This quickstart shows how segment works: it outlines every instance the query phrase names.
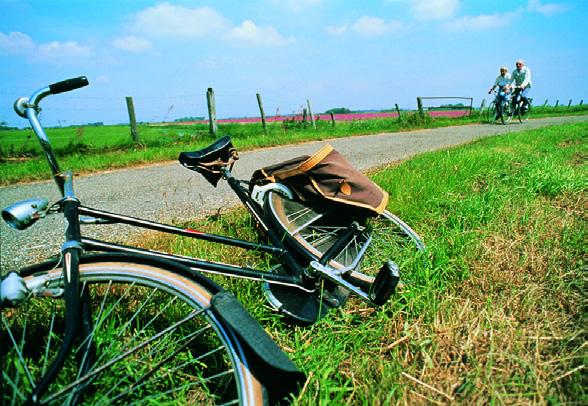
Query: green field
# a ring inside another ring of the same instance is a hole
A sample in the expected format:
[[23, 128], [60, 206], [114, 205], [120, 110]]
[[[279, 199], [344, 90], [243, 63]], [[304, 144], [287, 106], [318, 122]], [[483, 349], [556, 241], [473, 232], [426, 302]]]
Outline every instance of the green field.
[[[382, 308], [374, 309], [355, 299], [311, 327], [293, 327], [283, 323], [281, 317], [268, 308], [258, 284], [218, 278], [219, 282], [233, 292], [309, 378], [296, 405], [335, 404], [575, 404], [587, 403], [584, 381], [586, 358], [583, 311], [586, 246], [586, 154], [587, 124], [576, 124], [487, 138], [468, 145], [425, 154], [374, 173], [373, 179], [391, 193], [389, 209], [402, 217], [422, 235], [432, 255], [432, 267], [417, 269], [420, 277]], [[152, 248], [170, 250], [176, 253], [260, 265], [266, 259], [244, 253], [238, 256], [232, 248], [224, 250], [182, 238], [152, 237], [148, 245]], [[246, 212], [239, 210], [187, 225], [246, 238], [255, 238], [252, 222]]]
[[[77, 173], [85, 173], [176, 159], [180, 151], [199, 149], [211, 143], [216, 138], [209, 134], [208, 124], [158, 126], [144, 124], [139, 126], [140, 143], [132, 144], [129, 126], [87, 126], [47, 129], [47, 134], [52, 144], [62, 169], [70, 169]], [[421, 119], [415, 114], [405, 114], [402, 121], [395, 119], [380, 119], [339, 122], [333, 127], [329, 121], [318, 121], [316, 130], [307, 123], [275, 123], [269, 124], [265, 135], [260, 124], [219, 124], [219, 134], [231, 136], [239, 150], [243, 151], [248, 149], [354, 135], [413, 130], [419, 128], [429, 128], [476, 123], [481, 122], [476, 111], [472, 118], [429, 118]], [[48, 164], [42, 159], [39, 144], [32, 130], [0, 130], [0, 186], [26, 181], [49, 179]], [[541, 116], [588, 113], [588, 105], [568, 108], [535, 108], [533, 116]]]

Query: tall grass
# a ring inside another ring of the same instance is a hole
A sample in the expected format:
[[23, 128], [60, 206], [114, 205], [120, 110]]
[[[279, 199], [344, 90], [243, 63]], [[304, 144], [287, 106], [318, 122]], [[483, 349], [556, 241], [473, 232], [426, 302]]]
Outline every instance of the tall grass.
[[[238, 297], [309, 378], [295, 403], [302, 405], [329, 404], [490, 404], [537, 403], [542, 404], [587, 403], [584, 380], [586, 359], [582, 304], [586, 263], [586, 144], [587, 124], [575, 124], [498, 136], [447, 150], [427, 153], [377, 172], [372, 178], [390, 192], [390, 208], [422, 235], [430, 251], [433, 265], [420, 270], [424, 278], [406, 291], [394, 296], [384, 307], [374, 309], [355, 299], [311, 327], [292, 327], [281, 322], [281, 317], [269, 309], [257, 284], [235, 280], [217, 279]], [[179, 238], [152, 237], [148, 245], [159, 249], [258, 266], [266, 264], [268, 259], [251, 253], [236, 254], [234, 249], [224, 250]], [[194, 226], [246, 238], [255, 238], [252, 222], [243, 209], [197, 222]]]

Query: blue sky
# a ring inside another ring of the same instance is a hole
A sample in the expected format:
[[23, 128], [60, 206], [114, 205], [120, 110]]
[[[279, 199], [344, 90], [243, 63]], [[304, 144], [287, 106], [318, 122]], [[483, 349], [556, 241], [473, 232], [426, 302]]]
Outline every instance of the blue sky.
[[417, 96], [471, 96], [478, 107], [503, 64], [513, 69], [516, 58], [523, 58], [534, 74], [532, 95], [537, 103], [588, 99], [588, 0], [326, 0], [186, 1], [100, 0], [0, 0], [0, 120], [15, 126], [25, 124], [12, 111], [12, 101], [44, 85], [70, 77], [86, 75], [92, 86], [46, 100], [43, 118], [48, 125], [66, 125], [90, 122], [121, 123], [128, 119], [124, 97], [133, 95], [138, 121], [172, 120], [182, 116], [206, 116], [206, 88], [215, 89], [218, 117], [254, 116], [259, 114], [255, 94], [261, 93], [267, 115], [297, 113], [310, 98], [314, 113], [338, 106], [353, 109], [385, 109], [398, 105], [414, 109]]

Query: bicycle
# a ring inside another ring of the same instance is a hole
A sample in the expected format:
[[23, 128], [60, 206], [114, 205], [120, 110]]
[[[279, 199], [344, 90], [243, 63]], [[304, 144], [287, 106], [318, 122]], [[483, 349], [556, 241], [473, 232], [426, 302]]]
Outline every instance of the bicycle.
[[[305, 377], [233, 296], [202, 274], [209, 273], [261, 281], [270, 304], [295, 321], [306, 325], [319, 320], [330, 308], [342, 306], [351, 293], [373, 305], [384, 305], [399, 283], [398, 265], [382, 260], [382, 243], [402, 266], [425, 257], [425, 247], [418, 235], [399, 218], [387, 212], [375, 219], [347, 217], [343, 222], [330, 209], [311, 207], [296, 200], [286, 185], [275, 183], [256, 187], [234, 177], [230, 171], [239, 155], [227, 136], [201, 150], [180, 154], [180, 163], [206, 177], [214, 187], [221, 178], [227, 182], [252, 215], [267, 243], [246, 241], [112, 213], [82, 205], [74, 193], [72, 173], [62, 172], [38, 116], [41, 99], [88, 85], [85, 76], [49, 85], [15, 102], [15, 112], [29, 121], [40, 143], [63, 199], [51, 205], [44, 199], [31, 199], [16, 203], [2, 211], [2, 218], [15, 229], [25, 229], [48, 214], [63, 214], [67, 227], [60, 257], [10, 273], [1, 280], [2, 332], [0, 338], [2, 365], [3, 404], [108, 403], [188, 402], [192, 403], [255, 404], [274, 403], [297, 391]], [[83, 225], [120, 223], [266, 253], [274, 258], [275, 265], [269, 270], [250, 268], [86, 238], [81, 231]], [[377, 228], [382, 222], [394, 230]]]
[[504, 89], [499, 89], [493, 93], [495, 93], [495, 97], [491, 104], [486, 112], [486, 122], [493, 123], [500, 119], [502, 124], [507, 124], [512, 120], [511, 105], [509, 99], [509, 94], [504, 91]]
[[526, 98], [521, 95], [522, 88], [516, 86], [512, 96], [512, 115], [517, 117], [520, 123], [527, 121], [530, 117], [532, 108], [532, 98]]

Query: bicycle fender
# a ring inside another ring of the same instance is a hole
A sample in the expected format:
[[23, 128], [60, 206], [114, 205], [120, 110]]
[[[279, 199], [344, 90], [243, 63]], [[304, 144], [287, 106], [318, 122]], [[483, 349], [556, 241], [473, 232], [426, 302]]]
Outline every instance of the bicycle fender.
[[248, 353], [247, 357], [252, 361], [250, 366], [256, 376], [267, 389], [271, 404], [278, 404], [291, 394], [297, 394], [307, 378], [286, 355], [261, 326], [243, 307], [233, 294], [225, 291], [217, 293], [212, 299], [212, 306], [213, 312], [233, 329], [242, 341], [243, 346]]

